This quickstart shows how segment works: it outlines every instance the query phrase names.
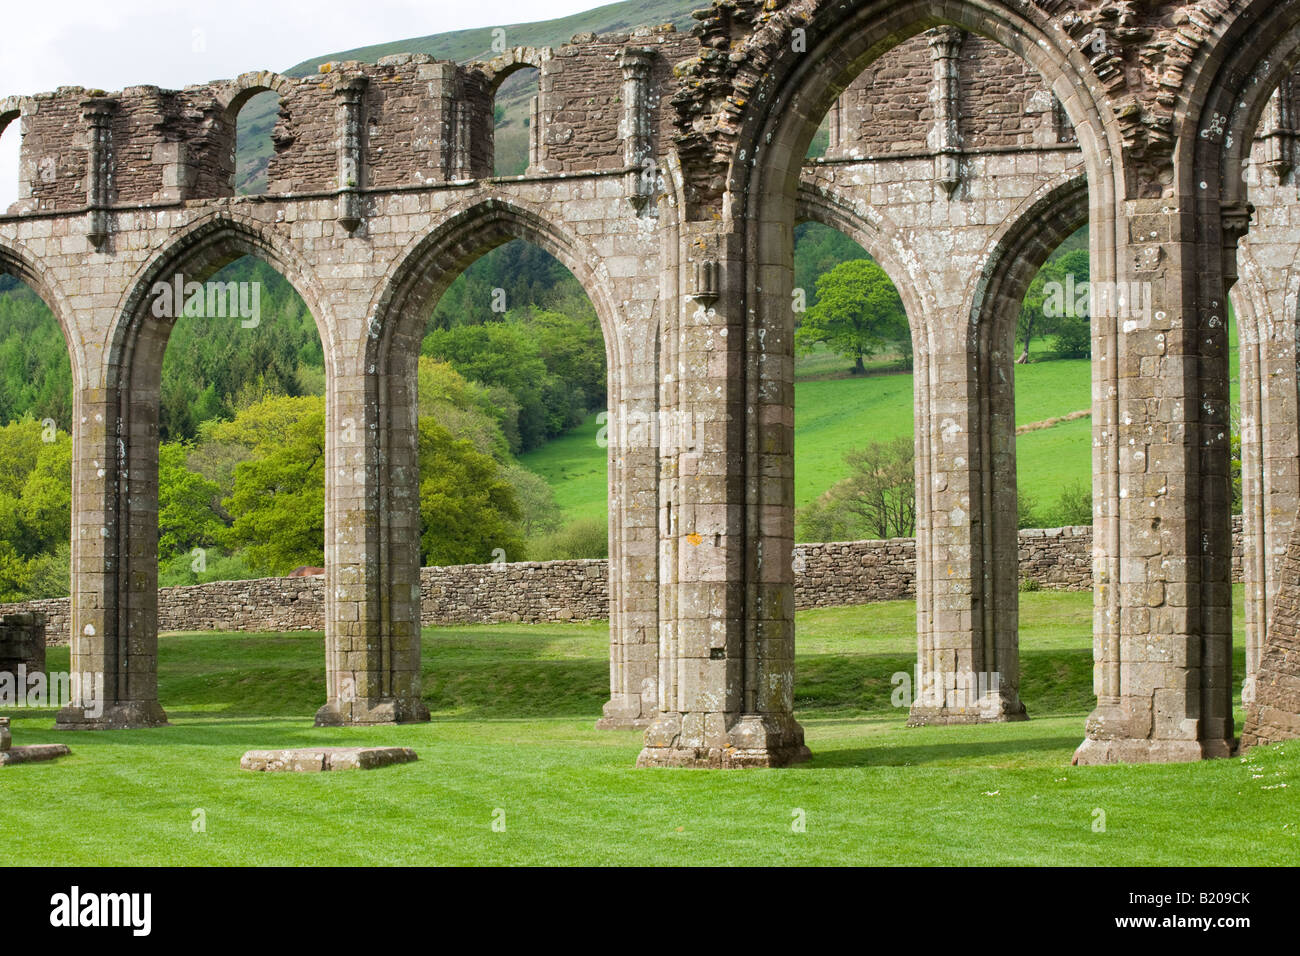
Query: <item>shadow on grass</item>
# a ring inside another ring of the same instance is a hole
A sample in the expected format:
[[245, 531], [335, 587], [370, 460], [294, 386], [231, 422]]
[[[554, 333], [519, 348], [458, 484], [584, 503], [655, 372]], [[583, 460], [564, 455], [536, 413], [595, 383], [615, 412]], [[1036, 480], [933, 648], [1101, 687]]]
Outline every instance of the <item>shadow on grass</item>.
[[796, 765], [794, 769], [855, 768], [893, 766], [913, 766], [937, 763], [951, 763], [985, 759], [1002, 755], [1022, 755], [1050, 751], [1065, 751], [1067, 761], [1084, 736], [1082, 725], [1078, 734], [1028, 739], [1022, 738], [974, 741], [966, 737], [950, 742], [908, 745], [896, 745], [883, 738], [877, 747], [818, 750], [814, 742], [812, 746], [813, 756], [810, 761]]

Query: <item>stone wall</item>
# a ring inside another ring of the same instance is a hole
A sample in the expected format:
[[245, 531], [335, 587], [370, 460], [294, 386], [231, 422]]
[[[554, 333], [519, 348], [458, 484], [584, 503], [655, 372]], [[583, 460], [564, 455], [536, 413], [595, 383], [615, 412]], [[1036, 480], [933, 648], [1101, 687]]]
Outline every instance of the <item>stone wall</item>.
[[0, 673], [17, 674], [21, 666], [28, 672], [44, 672], [45, 666], [46, 627], [38, 615], [29, 612], [6, 614], [0, 618]]
[[[527, 623], [602, 619], [608, 616], [608, 571], [605, 559], [427, 567], [421, 570], [422, 625], [522, 622]], [[271, 631], [322, 630], [324, 576], [217, 582], [159, 589], [159, 631]], [[797, 545], [794, 557], [796, 607], [801, 608], [841, 606], [907, 598], [915, 594], [915, 540], [911, 538]], [[1019, 573], [1032, 589], [1085, 591], [1091, 588], [1092, 533], [1089, 527], [1023, 530], [1019, 537]], [[38, 612], [45, 616], [47, 642], [62, 645], [68, 641], [69, 598], [58, 598], [0, 606], [6, 625], [14, 614]], [[1240, 517], [1234, 518], [1234, 581], [1241, 581]], [[4, 631], [0, 629], [0, 658], [4, 647]]]

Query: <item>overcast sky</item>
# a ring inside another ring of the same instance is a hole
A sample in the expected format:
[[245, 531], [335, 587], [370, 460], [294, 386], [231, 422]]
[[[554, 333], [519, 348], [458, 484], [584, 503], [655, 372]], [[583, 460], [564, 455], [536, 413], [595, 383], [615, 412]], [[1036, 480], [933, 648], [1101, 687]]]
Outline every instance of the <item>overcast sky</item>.
[[[0, 32], [0, 96], [41, 92], [66, 85], [113, 90], [140, 83], [170, 88], [235, 76], [254, 69], [284, 69], [315, 56], [372, 44], [462, 29], [550, 19], [603, 5], [600, 0], [347, 0], [55, 0], [5, 0], [4, 30]], [[0, 211], [17, 199], [17, 123], [0, 138]]]

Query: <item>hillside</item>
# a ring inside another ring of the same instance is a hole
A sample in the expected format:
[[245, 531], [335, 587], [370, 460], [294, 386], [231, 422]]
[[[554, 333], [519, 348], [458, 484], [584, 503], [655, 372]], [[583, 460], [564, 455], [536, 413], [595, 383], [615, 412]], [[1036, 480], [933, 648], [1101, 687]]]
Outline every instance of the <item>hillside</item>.
[[[294, 65], [283, 72], [294, 77], [315, 73], [323, 62], [353, 60], [372, 63], [385, 56], [403, 53], [421, 53], [465, 63], [492, 57], [493, 30], [504, 29], [507, 46], [557, 46], [568, 42], [577, 34], [627, 31], [638, 26], [671, 23], [682, 31], [692, 25], [691, 11], [708, 5], [707, 0], [625, 0], [566, 17], [538, 22], [490, 26], [410, 38], [325, 54]], [[278, 98], [273, 94], [264, 94], [249, 101], [239, 118], [240, 151], [237, 160], [237, 192], [258, 192], [263, 188], [271, 144], [266, 134], [274, 125]], [[536, 88], [536, 79], [531, 71], [520, 71], [505, 82], [497, 97], [504, 114], [498, 142], [498, 168], [505, 174], [521, 174], [527, 158], [526, 120], [528, 103]]]

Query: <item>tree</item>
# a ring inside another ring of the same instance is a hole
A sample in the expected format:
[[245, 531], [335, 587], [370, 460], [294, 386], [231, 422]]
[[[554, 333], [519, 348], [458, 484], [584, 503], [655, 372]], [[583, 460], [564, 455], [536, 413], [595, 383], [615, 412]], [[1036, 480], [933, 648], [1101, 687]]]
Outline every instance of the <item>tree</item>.
[[[292, 403], [297, 406], [298, 416], [291, 420], [280, 419], [270, 428], [262, 431], [262, 440], [253, 439], [256, 457], [234, 466], [234, 492], [222, 503], [234, 520], [225, 537], [231, 548], [245, 548], [249, 564], [264, 573], [282, 575], [299, 565], [323, 565], [324, 533], [325, 411], [323, 398], [310, 397], [299, 399], [275, 399], [253, 406], [229, 425], [251, 429], [259, 408], [269, 406], [282, 413]], [[279, 443], [267, 438], [272, 431], [283, 436]]]
[[158, 513], [159, 535], [159, 557], [163, 560], [196, 547], [210, 547], [218, 543], [225, 530], [225, 524], [212, 508], [221, 493], [218, 484], [187, 468], [187, 447], [176, 442], [161, 445], [159, 456], [159, 509]]
[[888, 538], [915, 535], [916, 521], [914, 451], [911, 438], [899, 437], [889, 441], [877, 442], [846, 454], [845, 461], [850, 466], [850, 475], [835, 484], [817, 501], [801, 510], [798, 516], [801, 540], [840, 540], [852, 537]]
[[1028, 363], [1032, 339], [1055, 335], [1059, 338], [1054, 352], [1060, 357], [1086, 357], [1090, 352], [1090, 332], [1087, 294], [1090, 278], [1090, 261], [1087, 249], [1068, 248], [1079, 241], [1077, 232], [1044, 265], [1032, 281], [1023, 301], [1017, 325], [1017, 340], [1023, 346], [1017, 364]]
[[34, 419], [27, 417], [0, 427], [0, 601], [13, 601], [40, 596], [53, 596], [41, 582], [50, 580], [52, 560], [55, 581], [60, 576], [70, 540], [71, 512], [70, 476], [71, 472], [71, 437], [65, 433], [53, 432]]
[[518, 523], [521, 517], [514, 490], [492, 458], [477, 452], [469, 441], [454, 439], [449, 430], [426, 418], [419, 423], [420, 500], [422, 560], [428, 565], [447, 565], [488, 562], [501, 555], [518, 558], [524, 551], [524, 542]]
[[809, 352], [818, 344], [824, 344], [837, 354], [854, 360], [854, 374], [865, 374], [864, 358], [875, 354], [883, 348], [909, 339], [909, 327], [898, 291], [880, 266], [870, 260], [860, 259], [842, 263], [820, 277], [817, 282], [817, 301], [805, 314], [795, 336], [796, 347]]

